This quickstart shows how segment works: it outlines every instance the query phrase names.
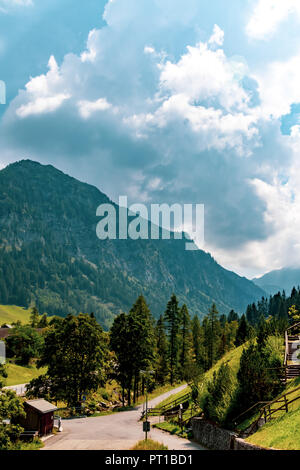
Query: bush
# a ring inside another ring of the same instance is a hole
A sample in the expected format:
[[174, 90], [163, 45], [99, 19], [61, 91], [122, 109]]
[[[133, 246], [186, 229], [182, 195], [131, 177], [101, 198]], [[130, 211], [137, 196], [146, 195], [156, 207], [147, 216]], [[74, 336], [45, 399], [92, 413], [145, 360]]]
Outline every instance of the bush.
[[214, 372], [212, 381], [209, 382], [207, 386], [207, 393], [204, 398], [202, 405], [202, 407], [205, 417], [219, 424], [224, 424], [226, 420], [228, 411], [233, 397], [234, 387], [232, 371], [227, 363], [222, 363], [217, 372]]

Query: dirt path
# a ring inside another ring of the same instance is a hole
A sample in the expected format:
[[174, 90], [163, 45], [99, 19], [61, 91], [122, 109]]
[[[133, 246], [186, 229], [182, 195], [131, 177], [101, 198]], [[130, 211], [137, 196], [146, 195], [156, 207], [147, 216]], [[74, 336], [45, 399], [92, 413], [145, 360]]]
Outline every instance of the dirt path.
[[[140, 440], [144, 439], [144, 434], [142, 430], [142, 424], [139, 420], [143, 409], [142, 405], [133, 410], [95, 418], [86, 418], [63, 421], [63, 432], [56, 435], [46, 440], [44, 450], [127, 450], [131, 448]], [[149, 438], [156, 440], [167, 446], [169, 450], [205, 450], [202, 446], [188, 440], [173, 436], [168, 433], [152, 428], [149, 434]], [[171, 395], [175, 394], [184, 389], [186, 384], [162, 395], [150, 401], [148, 406], [153, 407]]]

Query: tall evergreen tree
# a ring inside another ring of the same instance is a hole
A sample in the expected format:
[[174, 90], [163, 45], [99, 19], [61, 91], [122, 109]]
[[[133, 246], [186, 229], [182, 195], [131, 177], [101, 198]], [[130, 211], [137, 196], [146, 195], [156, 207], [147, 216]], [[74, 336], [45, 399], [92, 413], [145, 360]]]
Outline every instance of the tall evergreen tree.
[[32, 309], [30, 316], [30, 326], [34, 328], [37, 328], [39, 324], [40, 318], [39, 313], [35, 305]]
[[228, 315], [228, 320], [227, 318], [228, 323], [230, 323], [234, 321], [239, 321], [239, 317], [237, 313], [233, 310], [232, 309]]
[[245, 343], [250, 337], [250, 326], [247, 320], [245, 315], [242, 315], [241, 319], [240, 319], [238, 328], [236, 336], [235, 344], [237, 347]]
[[166, 381], [167, 374], [168, 368], [168, 343], [167, 338], [165, 332], [163, 316], [161, 315], [158, 320], [155, 331], [157, 352], [156, 357], [156, 382], [163, 385]]
[[209, 310], [207, 317], [207, 321], [205, 327], [205, 344], [207, 352], [208, 365], [208, 369], [211, 368], [218, 358], [219, 345], [221, 334], [221, 329], [219, 319], [219, 313], [214, 303]]
[[154, 324], [152, 316], [143, 296], [141, 294], [130, 311], [128, 317], [128, 321], [131, 338], [131, 354], [133, 362], [134, 382], [134, 400], [135, 402], [138, 395], [138, 389], [140, 378], [140, 371], [149, 369], [153, 367], [155, 359], [155, 347]]
[[131, 406], [131, 394], [133, 374], [133, 358], [131, 352], [131, 339], [132, 339], [129, 327], [128, 316], [124, 312], [115, 318], [110, 331], [110, 348], [115, 353], [117, 362], [115, 369], [115, 377], [122, 387], [122, 395], [123, 407], [125, 403], [125, 391], [127, 391], [127, 397], [128, 405]]
[[178, 302], [174, 293], [167, 305], [164, 319], [167, 326], [169, 346], [169, 355], [170, 381], [172, 386], [177, 374], [178, 369], [179, 343], [179, 338], [178, 338], [180, 318], [179, 311]]
[[193, 348], [193, 352], [195, 361], [198, 366], [203, 366], [203, 352], [201, 338], [201, 327], [199, 319], [197, 315], [196, 314], [193, 318], [192, 323], [192, 330]]
[[180, 343], [180, 353], [179, 358], [181, 379], [187, 378], [186, 375], [192, 360], [192, 344], [191, 323], [191, 319], [186, 305], [184, 304], [180, 310], [180, 326], [179, 333], [180, 339], [179, 337]]

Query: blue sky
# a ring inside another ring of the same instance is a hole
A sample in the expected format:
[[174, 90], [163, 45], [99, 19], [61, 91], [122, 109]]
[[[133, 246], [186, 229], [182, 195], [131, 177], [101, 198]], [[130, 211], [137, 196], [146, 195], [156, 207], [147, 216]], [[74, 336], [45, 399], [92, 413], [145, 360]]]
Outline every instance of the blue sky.
[[125, 194], [131, 203], [205, 203], [206, 248], [224, 266], [250, 278], [285, 266], [300, 266], [300, 249], [298, 239], [300, 224], [299, 158], [300, 142], [300, 2], [296, 0], [214, 0], [207, 2], [195, 0], [19, 0], [0, 0], [0, 77], [7, 85], [7, 104], [0, 107], [1, 166], [23, 158], [29, 158], [54, 165], [72, 175], [97, 186], [114, 200]]

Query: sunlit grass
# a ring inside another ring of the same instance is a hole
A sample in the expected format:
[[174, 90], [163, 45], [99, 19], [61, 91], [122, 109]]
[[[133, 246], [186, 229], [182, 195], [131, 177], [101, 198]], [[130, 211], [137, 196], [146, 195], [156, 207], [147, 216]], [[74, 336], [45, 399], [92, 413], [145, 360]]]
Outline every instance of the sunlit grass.
[[160, 443], [159, 442], [148, 439], [147, 441], [145, 440], [140, 441], [130, 450], [168, 450], [168, 447], [167, 447]]

